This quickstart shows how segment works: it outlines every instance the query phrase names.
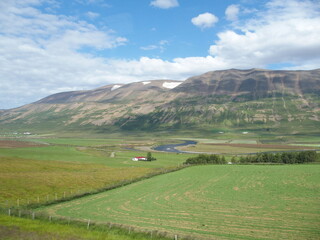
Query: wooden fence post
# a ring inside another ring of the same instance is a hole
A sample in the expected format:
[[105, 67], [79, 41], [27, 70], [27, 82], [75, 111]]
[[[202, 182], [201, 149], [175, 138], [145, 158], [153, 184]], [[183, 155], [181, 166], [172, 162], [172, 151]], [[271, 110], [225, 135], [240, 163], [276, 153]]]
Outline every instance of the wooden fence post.
[[8, 215], [11, 216], [11, 209], [9, 207], [8, 211]]
[[35, 218], [35, 212], [32, 212], [32, 220], [36, 219]]
[[175, 240], [178, 240], [178, 235], [175, 235]]
[[90, 225], [90, 220], [89, 218], [87, 225], [87, 229], [89, 229]]

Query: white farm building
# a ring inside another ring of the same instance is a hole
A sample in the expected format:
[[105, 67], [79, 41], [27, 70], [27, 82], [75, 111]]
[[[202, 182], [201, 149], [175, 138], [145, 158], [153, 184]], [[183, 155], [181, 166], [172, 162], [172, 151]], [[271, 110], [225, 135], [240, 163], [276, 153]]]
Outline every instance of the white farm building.
[[145, 157], [136, 157], [132, 158], [132, 161], [147, 161], [147, 158]]

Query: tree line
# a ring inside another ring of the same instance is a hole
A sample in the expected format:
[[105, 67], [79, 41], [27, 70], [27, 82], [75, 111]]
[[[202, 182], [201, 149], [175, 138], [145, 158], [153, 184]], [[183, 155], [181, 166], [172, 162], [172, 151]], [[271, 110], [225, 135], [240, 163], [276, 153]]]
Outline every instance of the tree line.
[[318, 156], [316, 152], [317, 151], [302, 151], [300, 152], [294, 152], [272, 153], [259, 153], [255, 155], [241, 156], [239, 160], [240, 163], [271, 163], [290, 164], [300, 164], [305, 163], [314, 162], [317, 160]]
[[[253, 155], [242, 156], [239, 158], [235, 157], [235, 156], [231, 158], [231, 163], [238, 163], [242, 164], [249, 163], [266, 163], [289, 164], [297, 164], [308, 163], [317, 161], [318, 155], [315, 151], [302, 151], [300, 152], [294, 152], [272, 153], [260, 153]], [[206, 154], [201, 154], [197, 156], [189, 158], [183, 163], [187, 165], [208, 164], [226, 164], [228, 163], [223, 155], [219, 155], [213, 154], [210, 155]]]
[[224, 156], [221, 156], [213, 154], [210, 155], [206, 154], [201, 154], [195, 157], [188, 158], [184, 164], [189, 164], [193, 165], [198, 164], [226, 164], [227, 162]]

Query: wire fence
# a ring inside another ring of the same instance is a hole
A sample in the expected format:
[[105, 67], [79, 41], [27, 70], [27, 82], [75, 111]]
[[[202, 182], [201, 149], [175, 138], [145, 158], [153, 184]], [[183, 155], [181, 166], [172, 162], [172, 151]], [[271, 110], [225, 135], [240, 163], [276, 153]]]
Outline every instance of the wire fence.
[[32, 209], [44, 206], [46, 206], [71, 200], [87, 196], [92, 195], [111, 190], [131, 184], [143, 180], [151, 178], [155, 176], [177, 171], [182, 169], [188, 167], [187, 165], [182, 165], [172, 168], [166, 168], [158, 169], [158, 171], [149, 173], [149, 174], [136, 178], [128, 179], [112, 184], [102, 188], [96, 189], [84, 189], [74, 190], [74, 189], [67, 191], [63, 191], [44, 194], [27, 198], [22, 196], [15, 199], [11, 198], [6, 200], [0, 201], [0, 207], [5, 208], [21, 208]]
[[114, 189], [140, 181], [146, 179], [156, 176], [180, 170], [189, 166], [181, 165], [181, 166], [169, 169], [167, 168], [161, 169], [157, 172], [151, 173], [142, 177], [123, 181], [106, 187], [101, 189], [85, 190], [78, 190], [76, 191], [72, 190], [48, 194], [27, 199], [25, 198], [18, 198], [14, 201], [6, 200], [0, 203], [0, 214], [28, 219], [45, 221], [46, 222], [58, 223], [83, 227], [89, 230], [108, 231], [116, 230], [122, 234], [138, 235], [134, 237], [139, 237], [139, 234], [145, 238], [164, 240], [168, 239], [181, 240], [191, 240], [195, 239], [202, 240], [209, 239], [197, 236], [196, 238], [188, 235], [178, 234], [173, 234], [168, 232], [155, 230], [150, 231], [145, 229], [130, 226], [126, 225], [108, 222], [103, 223], [90, 220], [91, 219], [85, 220], [73, 219], [69, 217], [53, 216], [43, 211], [36, 210], [37, 208], [51, 205], [72, 200], [110, 190]]
[[78, 227], [93, 231], [108, 232], [115, 232], [122, 235], [130, 235], [134, 239], [144, 238], [158, 240], [196, 240], [194, 239], [204, 240], [205, 238], [194, 237], [181, 234], [176, 234], [163, 231], [142, 229], [143, 228], [109, 222], [95, 222], [90, 219], [84, 220], [74, 219], [70, 217], [53, 216], [43, 211], [38, 211], [30, 209], [11, 208], [4, 208], [0, 207], [0, 214], [5, 215], [12, 217], [17, 217], [32, 220], [39, 220], [43, 222], [51, 223], [56, 224], [56, 223], [65, 225]]

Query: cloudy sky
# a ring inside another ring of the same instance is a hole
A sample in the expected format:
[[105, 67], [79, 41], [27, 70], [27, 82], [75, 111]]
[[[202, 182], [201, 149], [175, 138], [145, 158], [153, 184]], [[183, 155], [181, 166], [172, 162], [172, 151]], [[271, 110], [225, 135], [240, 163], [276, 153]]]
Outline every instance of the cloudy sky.
[[283, 69], [311, 69], [320, 68], [320, 0], [314, 0], [101, 0], [0, 0], [0, 109], [17, 107], [37, 100], [51, 94], [64, 91], [90, 89], [113, 83], [125, 83], [155, 79], [166, 79], [183, 80], [191, 76], [214, 70], [237, 68], [243, 69], [252, 68]]

